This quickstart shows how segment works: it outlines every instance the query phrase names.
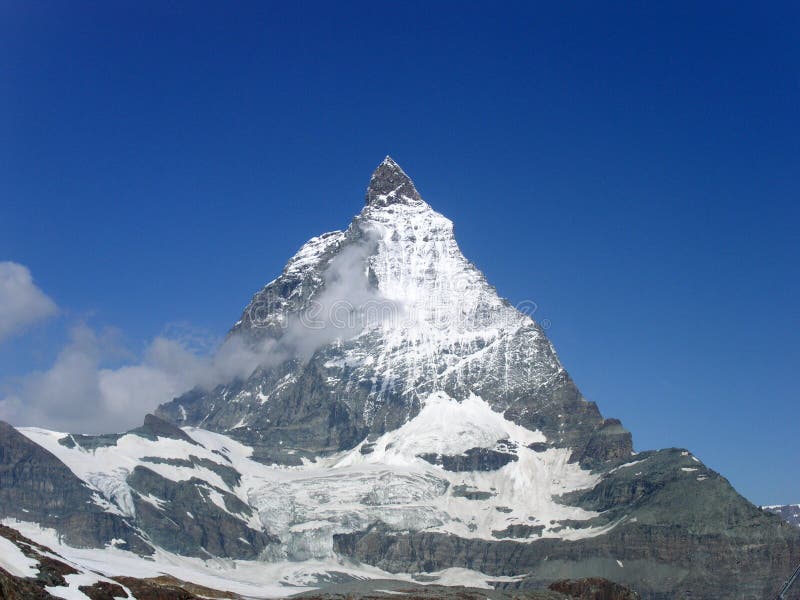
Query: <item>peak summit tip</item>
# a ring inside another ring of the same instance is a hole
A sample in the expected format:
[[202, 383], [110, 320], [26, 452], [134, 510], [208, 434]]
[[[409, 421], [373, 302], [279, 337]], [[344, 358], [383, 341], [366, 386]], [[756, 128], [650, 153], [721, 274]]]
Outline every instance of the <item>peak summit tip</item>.
[[399, 203], [412, 203], [421, 202], [422, 200], [411, 179], [391, 156], [387, 155], [372, 174], [366, 193], [366, 204], [373, 206], [384, 206]]

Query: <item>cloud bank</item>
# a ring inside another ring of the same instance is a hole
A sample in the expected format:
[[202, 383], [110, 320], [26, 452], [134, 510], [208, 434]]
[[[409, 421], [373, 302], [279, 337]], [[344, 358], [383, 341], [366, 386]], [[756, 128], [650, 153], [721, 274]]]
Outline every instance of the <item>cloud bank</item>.
[[213, 354], [201, 354], [180, 340], [159, 336], [149, 343], [139, 359], [132, 363], [113, 368], [107, 364], [120, 356], [130, 357], [130, 352], [120, 344], [114, 330], [96, 331], [84, 323], [71, 328], [69, 342], [60, 352], [52, 366], [46, 370], [29, 373], [14, 383], [10, 392], [0, 399], [0, 419], [19, 426], [34, 426], [76, 433], [100, 433], [124, 431], [141, 424], [144, 415], [163, 403], [196, 387], [209, 389], [239, 377], [247, 377], [258, 367], [278, 359], [267, 344], [252, 346], [237, 337], [228, 338]]
[[29, 269], [23, 265], [8, 261], [0, 261], [0, 343], [32, 324], [55, 314], [58, 310], [56, 304], [35, 285]]
[[[121, 336], [113, 329], [96, 330], [83, 322], [72, 327], [69, 340], [48, 369], [29, 373], [6, 387], [6, 394], [0, 393], [0, 419], [18, 426], [34, 426], [76, 433], [101, 433], [123, 431], [139, 425], [146, 413], [194, 388], [210, 389], [238, 378], [245, 379], [260, 367], [270, 367], [291, 358], [307, 360], [320, 348], [335, 341], [346, 341], [381, 319], [386, 312], [396, 312], [399, 308], [386, 302], [368, 279], [367, 259], [374, 248], [374, 236], [365, 234], [364, 239], [343, 249], [332, 261], [324, 274], [325, 287], [304, 313], [287, 315], [285, 328], [278, 339], [266, 337], [259, 341], [238, 335], [229, 336], [219, 345], [197, 345], [191, 336], [168, 334], [154, 338], [141, 353], [133, 353], [120, 342]], [[17, 311], [20, 315], [40, 315], [52, 314], [56, 305], [34, 286], [27, 267], [5, 262], [13, 267], [7, 270], [15, 282], [7, 286], [10, 306], [37, 306], [37, 310]], [[129, 363], [117, 366], [123, 358]]]

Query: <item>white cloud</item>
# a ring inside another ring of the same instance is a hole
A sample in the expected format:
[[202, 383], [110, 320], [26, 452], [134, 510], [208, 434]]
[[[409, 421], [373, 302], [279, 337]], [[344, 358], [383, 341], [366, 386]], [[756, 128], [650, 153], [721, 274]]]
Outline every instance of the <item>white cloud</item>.
[[287, 319], [282, 338], [278, 342], [287, 354], [306, 360], [318, 349], [335, 341], [345, 342], [357, 336], [368, 326], [373, 326], [388, 319], [398, 319], [403, 312], [402, 307], [384, 297], [369, 278], [368, 259], [375, 251], [380, 232], [373, 230], [362, 230], [362, 237], [358, 242], [345, 246], [331, 261], [323, 274], [325, 284], [320, 294], [311, 300], [304, 311]]
[[108, 363], [122, 356], [130, 357], [131, 353], [121, 346], [117, 332], [109, 329], [98, 332], [83, 323], [70, 330], [70, 341], [61, 351], [50, 369], [30, 373], [16, 382], [13, 391], [0, 399], [0, 419], [19, 426], [35, 426], [77, 433], [98, 433], [124, 431], [141, 424], [144, 415], [163, 403], [196, 387], [210, 388], [238, 377], [247, 377], [259, 366], [276, 363], [282, 356], [272, 351], [273, 341], [253, 348], [237, 337], [227, 338], [213, 355], [197, 353], [180, 340], [159, 336], [149, 344], [140, 358], [131, 364], [111, 368]]
[[[307, 360], [317, 349], [336, 340], [345, 341], [359, 334], [374, 307], [385, 309], [386, 302], [368, 279], [367, 259], [375, 242], [374, 236], [365, 235], [364, 240], [345, 249], [332, 261], [324, 275], [325, 287], [308, 314], [290, 316], [281, 338], [255, 342], [236, 335], [228, 337], [214, 349], [207, 343], [198, 344], [196, 336], [172, 333], [154, 338], [139, 356], [128, 351], [120, 342], [117, 331], [106, 329], [98, 332], [83, 323], [72, 328], [69, 342], [61, 351], [49, 369], [28, 374], [17, 381], [10, 393], [0, 397], [0, 418], [18, 426], [28, 425], [79, 433], [100, 433], [126, 430], [141, 424], [144, 415], [160, 405], [196, 387], [209, 389], [237, 378], [246, 378], [258, 368], [275, 365], [291, 357]], [[30, 276], [26, 268], [20, 267], [30, 284]], [[128, 364], [116, 365], [124, 357]], [[389, 310], [400, 310], [391, 304]]]
[[29, 269], [23, 265], [8, 261], [0, 261], [0, 342], [23, 329], [29, 325], [53, 315], [58, 311], [56, 304], [35, 285]]

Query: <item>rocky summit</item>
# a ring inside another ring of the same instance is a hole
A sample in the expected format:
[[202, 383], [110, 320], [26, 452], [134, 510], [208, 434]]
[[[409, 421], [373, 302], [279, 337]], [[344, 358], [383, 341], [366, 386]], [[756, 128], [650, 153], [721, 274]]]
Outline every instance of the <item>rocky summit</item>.
[[[458, 248], [452, 222], [431, 208], [399, 165], [388, 156], [371, 176], [364, 205], [346, 229], [313, 237], [290, 259], [282, 273], [254, 295], [218, 352], [222, 362], [235, 368], [160, 407], [141, 427], [122, 434], [88, 435], [0, 425], [0, 517], [22, 535], [48, 545], [79, 572], [83, 568], [103, 575], [84, 585], [120, 585], [163, 578], [245, 597], [365, 595], [412, 593], [433, 597], [455, 587], [494, 597], [604, 597], [762, 599], [775, 594], [800, 560], [800, 531], [772, 513], [752, 505], [687, 449], [634, 452], [630, 432], [581, 395], [542, 329], [529, 314], [502, 298]], [[6, 571], [28, 569], [21, 558]]]

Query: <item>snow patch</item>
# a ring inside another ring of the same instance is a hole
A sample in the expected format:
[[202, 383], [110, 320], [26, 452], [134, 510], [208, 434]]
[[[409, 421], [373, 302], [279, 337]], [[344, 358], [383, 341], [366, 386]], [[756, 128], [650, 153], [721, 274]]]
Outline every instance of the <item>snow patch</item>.
[[13, 575], [21, 577], [35, 577], [38, 572], [38, 561], [25, 556], [18, 546], [8, 539], [4, 537], [0, 536], [0, 567], [4, 569]]

